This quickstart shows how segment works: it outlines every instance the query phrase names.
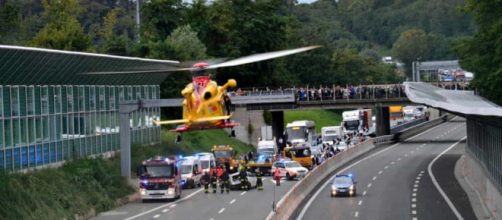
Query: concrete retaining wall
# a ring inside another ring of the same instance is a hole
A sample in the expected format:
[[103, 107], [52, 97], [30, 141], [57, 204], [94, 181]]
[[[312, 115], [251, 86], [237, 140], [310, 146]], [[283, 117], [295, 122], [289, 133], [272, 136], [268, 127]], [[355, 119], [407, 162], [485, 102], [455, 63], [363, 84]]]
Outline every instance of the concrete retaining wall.
[[[251, 144], [256, 146], [258, 142], [258, 139], [261, 135], [261, 126], [266, 125], [263, 116], [263, 111], [258, 110], [256, 111], [248, 111], [244, 108], [237, 107], [234, 112], [234, 115], [232, 119], [241, 125], [236, 127], [235, 126], [236, 138], [245, 143]], [[250, 133], [249, 128], [253, 128]]]
[[375, 147], [372, 139], [370, 139], [347, 150], [329, 159], [313, 170], [303, 179], [293, 186], [293, 187], [277, 204], [275, 213], [271, 214], [267, 217], [267, 220], [277, 219], [284, 220], [289, 219], [299, 207], [301, 203], [318, 185], [321, 181], [333, 173], [333, 171], [339, 168], [351, 160], [367, 152]]
[[464, 161], [461, 165], [463, 170], [462, 174], [468, 183], [478, 194], [482, 198], [476, 198], [481, 200], [486, 206], [488, 213], [492, 219], [502, 219], [502, 194], [492, 182], [489, 178], [485, 170], [481, 164], [466, 151]]

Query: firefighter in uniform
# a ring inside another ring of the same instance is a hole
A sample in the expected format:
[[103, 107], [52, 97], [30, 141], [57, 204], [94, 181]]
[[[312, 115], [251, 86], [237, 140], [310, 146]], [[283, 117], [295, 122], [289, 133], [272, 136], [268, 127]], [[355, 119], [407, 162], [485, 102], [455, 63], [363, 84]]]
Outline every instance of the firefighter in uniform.
[[256, 180], [257, 189], [259, 190], [263, 190], [263, 184], [262, 179], [263, 175], [261, 171], [259, 170], [261, 169], [256, 169], [256, 174], [257, 182]]
[[222, 195], [225, 189], [228, 194], [230, 190], [229, 187], [229, 176], [228, 172], [225, 167], [222, 167], [223, 171], [220, 177], [220, 183], [221, 191]]
[[213, 191], [213, 193], [216, 193], [217, 189], [217, 174], [216, 170], [213, 169], [210, 179], [211, 185], [211, 187]]
[[247, 176], [246, 167], [242, 168], [244, 169], [241, 169], [239, 174], [241, 185], [241, 190], [248, 190], [248, 184], [249, 186]]
[[204, 186], [204, 191], [205, 193], [209, 193], [209, 186], [210, 178], [211, 178], [208, 172], [206, 170], [204, 174], [202, 177], [201, 181]]

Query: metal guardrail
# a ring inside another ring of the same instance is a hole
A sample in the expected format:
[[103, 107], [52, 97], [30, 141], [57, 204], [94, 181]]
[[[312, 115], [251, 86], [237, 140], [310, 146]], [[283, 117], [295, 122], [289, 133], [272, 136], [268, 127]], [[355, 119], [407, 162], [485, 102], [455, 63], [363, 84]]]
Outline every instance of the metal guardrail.
[[423, 117], [421, 118], [412, 120], [394, 127], [392, 128], [391, 129], [391, 134], [394, 134], [399, 132], [403, 130], [419, 124], [427, 121]]

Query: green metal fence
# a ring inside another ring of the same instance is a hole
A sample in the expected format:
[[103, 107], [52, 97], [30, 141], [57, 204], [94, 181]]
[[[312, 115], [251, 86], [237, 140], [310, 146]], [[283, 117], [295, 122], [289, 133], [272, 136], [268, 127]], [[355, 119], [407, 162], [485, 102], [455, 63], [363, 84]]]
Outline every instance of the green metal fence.
[[494, 183], [502, 190], [502, 121], [500, 118], [490, 117], [477, 117], [469, 116], [467, 119], [467, 132], [468, 136], [467, 143], [468, 147], [467, 152], [474, 156], [484, 167], [489, 174]]
[[[54, 163], [73, 158], [77, 158], [112, 151], [119, 149], [119, 122], [118, 105], [121, 100], [158, 99], [160, 95], [159, 85], [108, 86], [90, 85], [11, 85], [0, 85], [0, 168], [9, 171], [35, 167]], [[160, 108], [150, 108], [133, 113], [131, 119], [131, 139], [133, 144], [151, 144], [160, 142], [160, 128], [153, 123], [153, 119], [160, 119]]]

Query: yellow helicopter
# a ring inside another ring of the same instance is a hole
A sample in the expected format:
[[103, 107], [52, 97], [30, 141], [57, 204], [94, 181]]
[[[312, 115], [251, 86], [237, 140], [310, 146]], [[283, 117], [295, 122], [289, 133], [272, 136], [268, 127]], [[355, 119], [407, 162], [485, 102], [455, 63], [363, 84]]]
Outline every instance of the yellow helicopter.
[[[210, 64], [206, 62], [199, 62], [188, 68], [177, 68], [164, 70], [142, 71], [112, 72], [90, 73], [91, 74], [118, 74], [125, 73], [129, 74], [142, 73], [156, 73], [182, 71], [188, 71], [192, 72], [192, 82], [187, 85], [180, 93], [185, 99], [183, 102], [183, 119], [162, 121], [154, 121], [157, 125], [168, 124], [181, 124], [172, 131], [180, 133], [191, 131], [210, 129], [219, 129], [230, 128], [232, 137], [236, 135], [232, 128], [240, 124], [230, 121], [232, 114], [230, 111], [230, 99], [227, 94], [227, 88], [236, 87], [238, 82], [230, 78], [223, 86], [218, 86], [216, 82], [211, 79], [211, 75], [208, 71], [214, 69], [241, 65], [286, 56], [311, 50], [321, 46], [310, 46], [300, 48], [278, 51], [256, 54], [214, 64]], [[177, 141], [181, 141], [181, 135], [178, 135]]]

